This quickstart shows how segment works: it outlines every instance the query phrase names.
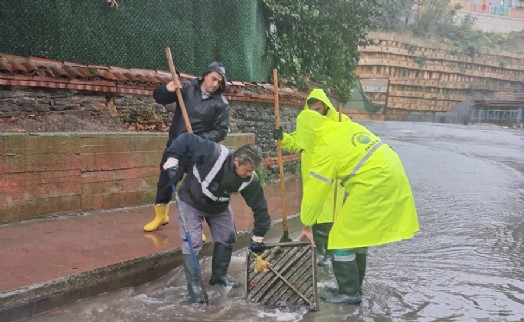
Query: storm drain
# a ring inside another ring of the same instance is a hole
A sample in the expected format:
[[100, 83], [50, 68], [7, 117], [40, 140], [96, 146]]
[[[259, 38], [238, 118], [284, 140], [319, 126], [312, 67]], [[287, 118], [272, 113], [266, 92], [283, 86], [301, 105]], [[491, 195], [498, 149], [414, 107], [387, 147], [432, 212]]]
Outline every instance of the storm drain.
[[[258, 255], [252, 252], [248, 249], [247, 253], [246, 268], [246, 292], [248, 301], [259, 303], [267, 306], [292, 308], [297, 307], [305, 307], [313, 311], [318, 309], [317, 289], [315, 265], [315, 253], [314, 249], [309, 242], [292, 242], [267, 245], [261, 257], [266, 263], [262, 263], [256, 259]], [[266, 269], [260, 270], [260, 266]]]

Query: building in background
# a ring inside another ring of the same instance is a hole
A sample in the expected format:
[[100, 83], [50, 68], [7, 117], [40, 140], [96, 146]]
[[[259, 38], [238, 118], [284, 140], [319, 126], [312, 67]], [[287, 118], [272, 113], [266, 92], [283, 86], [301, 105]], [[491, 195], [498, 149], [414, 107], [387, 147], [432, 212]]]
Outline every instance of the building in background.
[[524, 1], [516, 0], [451, 0], [450, 5], [460, 4], [462, 8], [458, 13], [459, 18], [468, 15], [472, 15], [476, 20], [474, 26], [476, 29], [486, 32], [505, 33], [523, 31], [524, 29]]

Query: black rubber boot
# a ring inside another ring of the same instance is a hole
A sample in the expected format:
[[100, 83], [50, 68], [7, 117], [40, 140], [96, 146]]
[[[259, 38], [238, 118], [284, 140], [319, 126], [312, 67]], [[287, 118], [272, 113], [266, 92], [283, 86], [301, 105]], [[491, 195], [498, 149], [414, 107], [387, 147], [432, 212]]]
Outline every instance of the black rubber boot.
[[202, 291], [200, 287], [200, 279], [196, 277], [196, 272], [194, 264], [192, 260], [192, 255], [183, 255], [183, 259], [184, 269], [186, 277], [188, 289], [188, 296], [191, 301], [199, 303], [204, 303], [205, 301]]
[[228, 248], [224, 246], [219, 244], [215, 244], [214, 249], [212, 261], [212, 274], [211, 278], [209, 282], [212, 285], [216, 285], [229, 286], [235, 288], [242, 286], [240, 282], [227, 274], [228, 269], [230, 262], [232, 254], [232, 248]]
[[362, 288], [363, 282], [365, 275], [366, 270], [367, 254], [365, 253], [359, 254], [361, 253], [357, 253], [356, 256], [356, 261], [358, 269], [359, 277], [359, 292], [361, 296], [363, 293]]
[[320, 224], [314, 224], [312, 227], [312, 231], [314, 240], [316, 247], [315, 247], [318, 259], [317, 264], [319, 266], [325, 266], [329, 264], [330, 259], [327, 251], [328, 239], [329, 233], [332, 227], [332, 223], [324, 223]]
[[320, 296], [323, 300], [334, 303], [340, 303], [359, 304], [361, 301], [361, 297], [358, 290], [359, 288], [359, 275], [356, 260], [348, 262], [332, 261], [333, 270], [338, 286], [338, 290], [328, 290], [327, 293]]

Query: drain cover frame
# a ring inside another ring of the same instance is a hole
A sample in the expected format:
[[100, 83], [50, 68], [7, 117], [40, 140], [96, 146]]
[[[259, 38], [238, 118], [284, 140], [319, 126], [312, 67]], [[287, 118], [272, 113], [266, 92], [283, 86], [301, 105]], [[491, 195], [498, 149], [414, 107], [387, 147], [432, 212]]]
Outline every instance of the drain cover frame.
[[246, 278], [245, 283], [246, 297], [246, 301], [258, 303], [271, 307], [286, 307], [290, 308], [305, 307], [309, 310], [314, 311], [318, 310], [318, 302], [316, 268], [316, 255], [314, 247], [308, 242], [288, 242], [284, 243], [265, 244], [264, 251], [260, 254], [264, 260], [268, 263], [266, 272], [255, 272], [255, 260], [258, 255], [247, 248], [246, 257]]

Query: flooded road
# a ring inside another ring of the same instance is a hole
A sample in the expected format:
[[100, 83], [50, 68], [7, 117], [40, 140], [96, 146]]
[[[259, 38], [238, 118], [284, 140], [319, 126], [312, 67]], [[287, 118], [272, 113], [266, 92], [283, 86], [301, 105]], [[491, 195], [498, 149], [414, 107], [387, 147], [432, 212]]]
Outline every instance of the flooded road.
[[[524, 321], [524, 129], [506, 129], [492, 125], [461, 125], [401, 122], [375, 122], [367, 121], [362, 123], [381, 137], [397, 151], [403, 161], [413, 188], [418, 209], [421, 230], [414, 239], [370, 249], [362, 303], [358, 306], [329, 304], [321, 301], [319, 311], [272, 309], [245, 302], [243, 289], [232, 290], [208, 285], [210, 306], [188, 304], [185, 299], [186, 285], [183, 271], [179, 268], [156, 281], [133, 288], [127, 288], [81, 301], [32, 318], [25, 321], [156, 321], [324, 321]], [[234, 254], [230, 269], [231, 274], [242, 279], [245, 273], [244, 263], [245, 255], [242, 249]], [[320, 292], [325, 286], [336, 286], [328, 271], [318, 271]], [[205, 281], [209, 280], [211, 263], [209, 257], [200, 261]]]

